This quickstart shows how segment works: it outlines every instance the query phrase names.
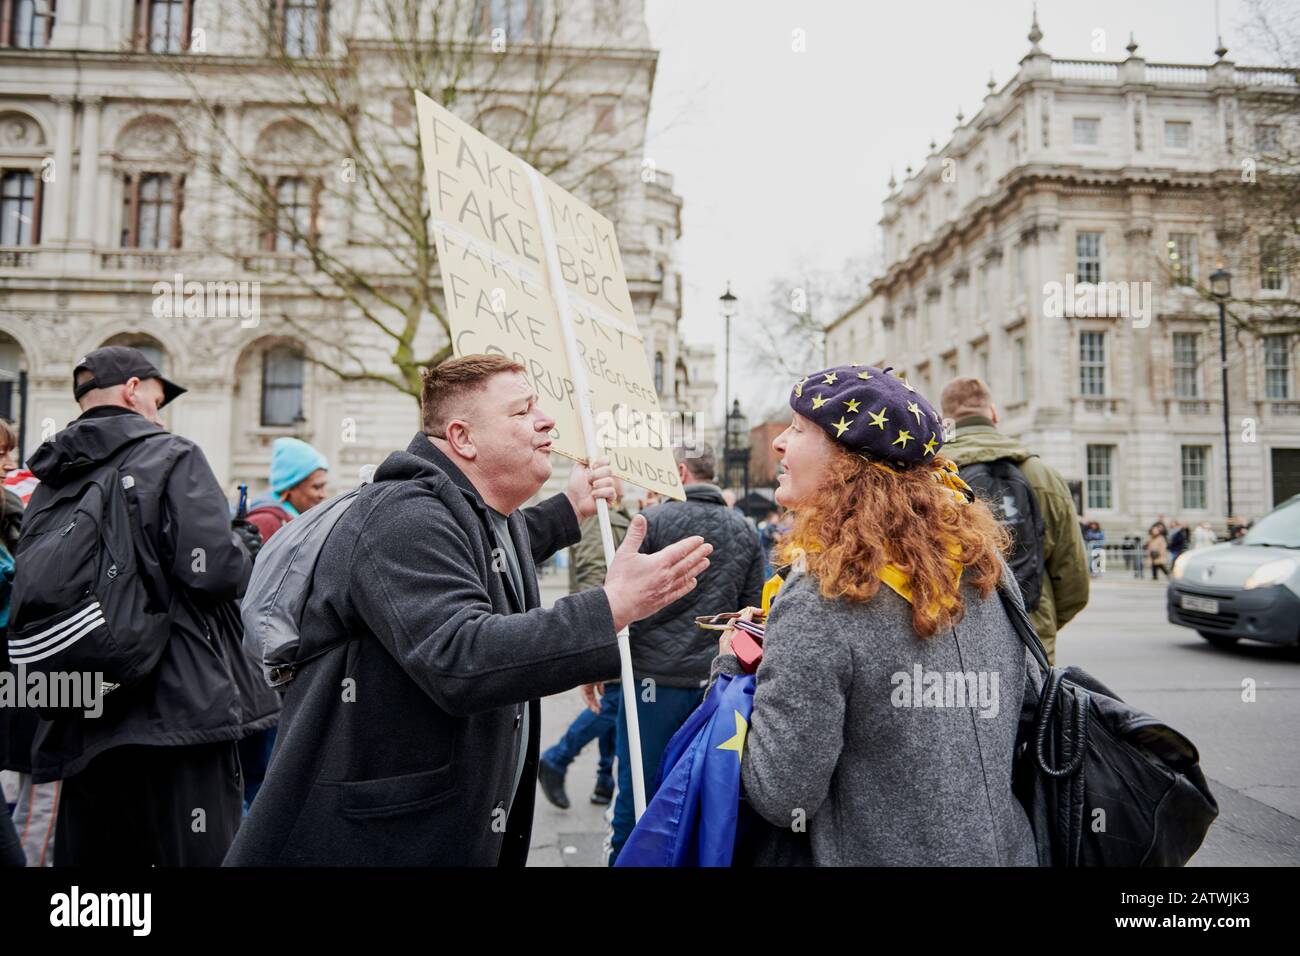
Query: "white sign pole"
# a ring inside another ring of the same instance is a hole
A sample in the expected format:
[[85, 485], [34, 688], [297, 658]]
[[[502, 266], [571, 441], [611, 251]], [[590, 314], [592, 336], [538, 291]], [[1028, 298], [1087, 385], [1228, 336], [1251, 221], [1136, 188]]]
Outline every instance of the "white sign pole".
[[[577, 348], [568, 291], [562, 276], [553, 224], [540, 175], [531, 165], [524, 164], [528, 175], [544, 248], [551, 289], [558, 310], [568, 364], [572, 375], [588, 462], [594, 461], [598, 456], [591, 406], [591, 395], [587, 381], [586, 371]], [[629, 630], [625, 625], [617, 634], [621, 666], [623, 704], [621, 711], [627, 721], [635, 816], [639, 820], [647, 804], [636, 701], [637, 693], [630, 652]], [[615, 551], [607, 503], [604, 499], [597, 499], [597, 511], [607, 569], [611, 565]]]

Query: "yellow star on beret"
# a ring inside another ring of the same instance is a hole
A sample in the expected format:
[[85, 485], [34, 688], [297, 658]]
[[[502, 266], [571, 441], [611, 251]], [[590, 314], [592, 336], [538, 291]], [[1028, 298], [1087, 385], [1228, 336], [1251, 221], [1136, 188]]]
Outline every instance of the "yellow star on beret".
[[812, 401], [812, 406], [814, 410], [818, 409], [828, 401], [820, 396], [813, 396]]
[[844, 402], [849, 413], [857, 413], [859, 410], [860, 402], [856, 399], [848, 400]]
[[898, 437], [895, 441], [890, 444], [897, 445], [901, 444], [905, 450], [908, 441], [914, 439], [907, 430], [900, 430]]
[[935, 433], [932, 433], [929, 441], [925, 443], [925, 449], [927, 454], [934, 455], [937, 444]]
[[837, 374], [832, 372], [825, 374], [825, 384], [834, 384], [837, 379]]
[[838, 423], [832, 423], [837, 430], [837, 438], [841, 436], [854, 422], [855, 420], [846, 421], [843, 415]]
[[888, 420], [885, 415], [887, 406], [882, 406], [880, 413], [872, 413], [868, 411], [869, 416], [871, 419], [870, 426], [875, 426], [884, 431], [885, 424]]
[[871, 376], [868, 371], [863, 371], [858, 373], [857, 378], [864, 380], [870, 380]]
[[907, 404], [907, 409], [915, 415], [918, 425], [921, 423], [921, 411], [918, 405], [913, 401], [909, 401]]

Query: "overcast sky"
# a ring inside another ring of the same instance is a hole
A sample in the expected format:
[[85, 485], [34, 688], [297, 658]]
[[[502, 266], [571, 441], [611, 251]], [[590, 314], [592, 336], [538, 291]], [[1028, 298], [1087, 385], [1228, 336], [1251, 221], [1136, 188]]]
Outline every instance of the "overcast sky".
[[[878, 246], [876, 225], [891, 168], [901, 180], [905, 165], [921, 166], [933, 136], [942, 147], [954, 129], [959, 107], [969, 119], [980, 109], [990, 72], [1001, 88], [1028, 50], [1032, 3], [1023, 0], [645, 0], [651, 37], [660, 52], [646, 154], [676, 176], [675, 189], [684, 198], [683, 237], [677, 249], [685, 283], [684, 332], [689, 342], [717, 344], [719, 393], [723, 382], [723, 333], [716, 302], [729, 278], [742, 309], [732, 328], [732, 389], [746, 408], [770, 405], [771, 384], [756, 381], [737, 344], [746, 336], [746, 302], [757, 307], [773, 277], [789, 273], [799, 259], [831, 266]], [[1131, 30], [1148, 62], [1209, 64], [1216, 46], [1214, 0], [1041, 0], [1038, 11], [1044, 49], [1054, 57], [1123, 60]], [[1220, 0], [1220, 21], [1230, 60], [1258, 62], [1243, 49], [1244, 0]], [[804, 30], [806, 52], [791, 49], [794, 30]], [[1092, 50], [1096, 29], [1104, 30], [1105, 52]]]

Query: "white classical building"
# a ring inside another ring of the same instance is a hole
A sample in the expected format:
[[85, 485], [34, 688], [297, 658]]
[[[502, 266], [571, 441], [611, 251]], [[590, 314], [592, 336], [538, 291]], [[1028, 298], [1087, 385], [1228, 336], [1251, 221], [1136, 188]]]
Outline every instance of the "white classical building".
[[[1237, 263], [1232, 294], [1249, 298], [1287, 295], [1296, 279], [1249, 227], [1223, 217], [1222, 193], [1266, 166], [1270, 151], [1300, 135], [1295, 126], [1252, 115], [1245, 93], [1262, 89], [1296, 95], [1295, 71], [1245, 68], [1228, 60], [1224, 49], [1210, 66], [1147, 64], [1130, 40], [1128, 58], [1120, 62], [1059, 60], [1044, 52], [1036, 18], [1019, 70], [1000, 90], [992, 81], [977, 116], [961, 117], [949, 143], [932, 147], [924, 165], [891, 186], [881, 215], [886, 265], [865, 299], [834, 322], [827, 337], [828, 363], [857, 361], [893, 366], [937, 405], [944, 384], [957, 376], [978, 376], [990, 383], [1005, 431], [1018, 436], [1079, 488], [1083, 515], [1115, 533], [1136, 530], [1160, 515], [1224, 527], [1226, 500], [1217, 309], [1203, 291], [1220, 258]], [[1300, 409], [1293, 336], [1231, 337], [1229, 355], [1233, 510], [1255, 518], [1300, 489]]]
[[[310, 440], [330, 459], [338, 490], [407, 441], [419, 425], [413, 397], [379, 381], [343, 381], [312, 360], [335, 357], [341, 340], [370, 372], [392, 375], [391, 343], [319, 282], [301, 249], [239, 210], [230, 183], [241, 181], [231, 143], [275, 186], [274, 222], [293, 221], [380, 276], [409, 278], [373, 238], [381, 227], [345, 175], [337, 189], [320, 191], [320, 177], [346, 167], [348, 150], [330, 144], [325, 130], [284, 91], [302, 75], [336, 77], [347, 107], [383, 117], [384, 134], [411, 144], [415, 135], [410, 92], [387, 54], [393, 30], [377, 12], [384, 0], [343, 4], [309, 0], [0, 0], [0, 413], [23, 428], [26, 454], [77, 414], [70, 386], [75, 359], [104, 343], [136, 344], [189, 393], [164, 411], [168, 427], [199, 442], [224, 486], [264, 487], [273, 439], [286, 434]], [[681, 203], [670, 176], [641, 157], [658, 52], [650, 44], [641, 0], [482, 0], [458, 4], [457, 42], [500, 52], [476, 101], [489, 107], [467, 118], [492, 132], [518, 118], [544, 25], [558, 24], [551, 48], [583, 69], [557, 91], [569, 144], [584, 161], [606, 163], [585, 196], [614, 219], [645, 346], [663, 409], [708, 419], [715, 395], [713, 348], [691, 348], [678, 335], [683, 300], [675, 246], [681, 232]], [[160, 287], [177, 278], [229, 284], [228, 314], [168, 315]], [[259, 319], [242, 322], [234, 289], [258, 294]], [[422, 356], [440, 348], [437, 324], [427, 320], [416, 346]], [[284, 70], [285, 54], [303, 61], [294, 71]], [[188, 81], [170, 64], [186, 57]], [[557, 460], [557, 482], [568, 470]]]

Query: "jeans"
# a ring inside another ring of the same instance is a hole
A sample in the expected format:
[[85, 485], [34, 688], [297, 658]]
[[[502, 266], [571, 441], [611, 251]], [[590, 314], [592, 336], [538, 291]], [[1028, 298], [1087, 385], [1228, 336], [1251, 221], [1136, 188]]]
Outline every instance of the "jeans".
[[593, 739], [598, 740], [599, 758], [597, 773], [597, 787], [606, 790], [613, 790], [612, 764], [614, 756], [619, 697], [619, 685], [613, 682], [605, 684], [604, 692], [600, 700], [600, 713], [594, 713], [586, 708], [576, 717], [560, 740], [544, 752], [540, 758], [563, 773], [586, 745]]
[[[640, 684], [636, 697], [647, 803], [653, 797], [655, 779], [663, 752], [671, 738], [703, 700], [705, 688], [679, 688], [655, 686], [653, 702], [641, 699]], [[611, 809], [611, 830], [606, 864], [612, 867], [635, 824], [635, 815], [629, 742], [626, 717], [617, 720], [617, 785]]]

